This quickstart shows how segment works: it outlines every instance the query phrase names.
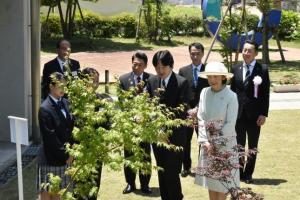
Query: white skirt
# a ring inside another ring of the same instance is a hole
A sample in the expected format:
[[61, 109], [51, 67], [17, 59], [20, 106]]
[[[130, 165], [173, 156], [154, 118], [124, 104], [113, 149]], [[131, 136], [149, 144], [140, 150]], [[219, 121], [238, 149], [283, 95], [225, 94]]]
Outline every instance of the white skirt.
[[[240, 170], [238, 169], [234, 169], [231, 171], [232, 179], [234, 180], [228, 180], [228, 182], [225, 182], [210, 178], [211, 177], [202, 176], [198, 174], [196, 174], [195, 179], [195, 184], [202, 186], [208, 189], [209, 190], [218, 192], [227, 193], [230, 188], [233, 188], [240, 187]], [[198, 167], [202, 167], [207, 166], [206, 161], [207, 163], [207, 158], [206, 160], [207, 155], [204, 149], [204, 147], [201, 147], [200, 152], [198, 164]], [[232, 147], [236, 146], [237, 142], [235, 136], [234, 138], [230, 138], [227, 143], [225, 149], [225, 150], [229, 151], [233, 151]], [[238, 158], [237, 156], [234, 160], [235, 163], [239, 163]]]

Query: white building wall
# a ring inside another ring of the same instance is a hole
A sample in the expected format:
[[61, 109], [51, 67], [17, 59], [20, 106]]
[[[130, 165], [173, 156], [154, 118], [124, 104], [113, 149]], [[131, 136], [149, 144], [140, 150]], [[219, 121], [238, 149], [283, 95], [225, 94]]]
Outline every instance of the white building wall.
[[30, 0], [1, 0], [0, 13], [0, 58], [1, 62], [0, 67], [0, 141], [10, 141], [9, 125], [7, 117], [9, 115], [13, 115], [30, 119], [31, 107], [31, 78], [30, 37]]

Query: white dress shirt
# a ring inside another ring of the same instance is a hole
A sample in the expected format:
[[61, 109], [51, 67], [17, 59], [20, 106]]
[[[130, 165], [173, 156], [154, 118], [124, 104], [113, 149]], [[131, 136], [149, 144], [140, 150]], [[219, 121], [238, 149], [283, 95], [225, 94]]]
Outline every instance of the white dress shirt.
[[[247, 66], [245, 65], [247, 65], [244, 61], [243, 66], [243, 81], [245, 81], [246, 74], [247, 70]], [[256, 63], [256, 60], [254, 60], [249, 64], [250, 66], [249, 65], [250, 71], [250, 75], [251, 75], [253, 70]]]

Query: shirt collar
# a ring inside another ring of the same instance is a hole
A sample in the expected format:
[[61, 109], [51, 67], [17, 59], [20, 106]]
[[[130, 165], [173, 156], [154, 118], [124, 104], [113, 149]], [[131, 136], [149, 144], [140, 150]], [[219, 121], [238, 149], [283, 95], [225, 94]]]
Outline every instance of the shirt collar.
[[65, 61], [63, 61], [58, 57], [57, 56], [57, 61], [58, 61], [61, 68], [62, 70], [65, 63]]
[[[249, 65], [250, 65], [250, 69], [253, 69], [256, 63], [256, 62], [255, 58]], [[246, 63], [244, 61], [243, 66], [246, 67]]]
[[57, 104], [58, 101], [62, 99], [60, 98], [61, 99], [57, 99], [50, 94], [49, 93], [49, 97]]
[[197, 66], [193, 64], [192, 63], [193, 71], [196, 67], [198, 71], [200, 71], [202, 66], [202, 63], [198, 65]]
[[138, 76], [139, 78], [140, 76], [141, 80], [143, 80], [143, 74], [145, 73], [143, 73], [140, 75], [139, 76], [133, 73], [134, 79], [136, 80]]
[[[169, 75], [164, 79], [161, 79], [161, 81], [164, 80], [165, 82], [165, 86], [167, 87], [169, 80], [173, 72], [172, 70]], [[161, 82], [161, 84], [162, 84], [162, 83]]]

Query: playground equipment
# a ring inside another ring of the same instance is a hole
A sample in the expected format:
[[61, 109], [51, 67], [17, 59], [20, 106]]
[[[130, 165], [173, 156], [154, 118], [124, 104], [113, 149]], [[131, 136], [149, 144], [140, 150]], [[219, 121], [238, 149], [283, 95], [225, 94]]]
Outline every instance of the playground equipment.
[[[222, 17], [222, 0], [203, 0], [202, 5], [203, 14], [203, 18], [205, 21], [208, 32], [212, 35], [216, 35], [216, 39], [231, 49], [235, 51], [239, 49], [240, 51], [244, 44], [247, 39], [253, 39], [259, 46], [262, 45], [262, 32], [256, 32], [252, 30], [245, 32], [240, 35], [236, 33], [232, 33], [231, 37], [226, 41], [222, 41], [218, 34], [218, 30], [223, 19], [225, 15], [226, 17], [227, 11]], [[274, 28], [278, 27], [281, 17], [281, 2], [280, 0], [276, 2], [275, 8], [270, 11], [268, 15], [269, 16], [268, 23], [269, 27]], [[241, 0], [232, 0], [230, 5], [228, 7], [230, 10], [232, 5], [241, 3]], [[260, 29], [262, 26], [262, 22], [263, 18], [261, 18], [257, 25]], [[269, 31], [268, 38], [269, 39], [272, 37], [273, 33]], [[245, 4], [245, 1], [242, 2]]]

